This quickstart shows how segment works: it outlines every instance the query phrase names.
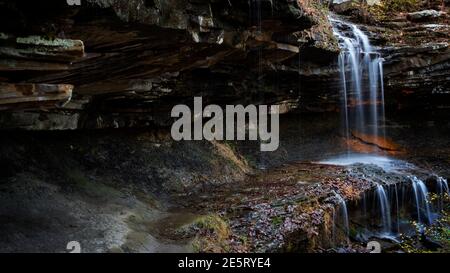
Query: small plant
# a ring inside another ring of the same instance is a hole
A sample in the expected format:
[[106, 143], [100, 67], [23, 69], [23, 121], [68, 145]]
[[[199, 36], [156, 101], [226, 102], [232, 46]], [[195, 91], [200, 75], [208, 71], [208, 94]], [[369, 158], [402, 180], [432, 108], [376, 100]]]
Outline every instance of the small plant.
[[[438, 252], [447, 253], [450, 249], [450, 218], [447, 212], [443, 210], [442, 217], [438, 219], [430, 226], [424, 227], [420, 224], [416, 222], [412, 222], [412, 224], [416, 229], [415, 235], [409, 236], [401, 235], [401, 242], [400, 246], [403, 251], [407, 253], [423, 253]], [[437, 243], [440, 247], [434, 250], [427, 249], [422, 242], [423, 238], [427, 238], [432, 241]]]
[[192, 223], [187, 226], [182, 227], [178, 232], [185, 233], [194, 233], [196, 234], [195, 238], [192, 243], [192, 245], [194, 252], [211, 252], [215, 253], [222, 252], [229, 252], [229, 243], [230, 237], [232, 233], [229, 226], [227, 222], [219, 216], [215, 214], [211, 214], [204, 216], [200, 217]]
[[284, 221], [282, 217], [278, 216], [273, 218], [272, 219], [272, 224], [276, 227], [280, 226]]

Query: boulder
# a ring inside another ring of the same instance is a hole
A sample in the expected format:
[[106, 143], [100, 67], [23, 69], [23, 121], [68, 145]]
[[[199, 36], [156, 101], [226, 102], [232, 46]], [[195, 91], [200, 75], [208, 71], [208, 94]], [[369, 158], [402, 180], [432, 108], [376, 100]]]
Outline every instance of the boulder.
[[332, 10], [335, 12], [339, 14], [348, 14], [355, 10], [357, 10], [359, 7], [359, 1], [355, 0], [333, 0], [332, 5]]
[[[334, 11], [339, 14], [347, 14], [357, 9], [359, 9], [361, 2], [360, 0], [332, 0], [331, 4], [333, 11]], [[375, 5], [380, 4], [381, 0], [368, 0], [366, 1], [367, 5], [371, 6]]]
[[431, 10], [423, 10], [421, 11], [410, 13], [407, 14], [407, 19], [410, 21], [414, 22], [418, 22], [433, 21], [445, 16], [446, 16], [446, 13], [441, 11]]

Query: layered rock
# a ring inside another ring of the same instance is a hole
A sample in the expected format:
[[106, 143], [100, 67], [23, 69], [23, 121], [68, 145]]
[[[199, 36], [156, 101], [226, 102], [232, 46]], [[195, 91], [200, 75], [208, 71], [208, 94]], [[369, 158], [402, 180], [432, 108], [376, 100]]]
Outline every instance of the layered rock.
[[[327, 3], [337, 12], [338, 6], [351, 4], [355, 9], [368, 8], [357, 1], [314, 1], [310, 0], [244, 1], [216, 1], [208, 0], [160, 1], [84, 0], [81, 6], [68, 6], [64, 1], [56, 5], [52, 2], [32, 3], [28, 1], [1, 1], [0, 48], [0, 81], [16, 88], [23, 85], [38, 86], [73, 86], [72, 93], [56, 98], [51, 96], [42, 101], [38, 96], [21, 94], [23, 101], [3, 102], [0, 115], [1, 128], [53, 129], [140, 127], [152, 125], [167, 125], [171, 123], [170, 110], [174, 104], [192, 103], [192, 96], [202, 96], [205, 103], [228, 104], [232, 103], [281, 104], [284, 112], [294, 111], [311, 112], [338, 111], [341, 98], [337, 61], [338, 47], [327, 18]], [[371, 17], [370, 13], [379, 3], [370, 0], [371, 7], [363, 12], [342, 12], [348, 19], [363, 24], [359, 27], [368, 34], [385, 59], [386, 103], [395, 107], [445, 107], [449, 105], [449, 78], [448, 21], [445, 9], [437, 10], [441, 1], [431, 1], [423, 10], [433, 9], [440, 16], [428, 18], [426, 22], [411, 20], [414, 13], [396, 13], [379, 19]], [[2, 88], [5, 97], [10, 89]]]
[[422, 12], [403, 14], [380, 23], [378, 27], [367, 29], [375, 32], [379, 41], [383, 46], [382, 54], [385, 59], [385, 78], [388, 94], [392, 99], [391, 104], [395, 104], [397, 108], [412, 108], [417, 107], [435, 110], [449, 107], [450, 99], [450, 49], [449, 45], [450, 29], [446, 13], [439, 11], [435, 11], [439, 16], [421, 22], [411, 21], [411, 14], [417, 14]]
[[407, 15], [407, 19], [413, 22], [419, 22], [432, 21], [442, 17], [445, 17], [446, 13], [441, 11], [431, 10], [422, 10], [424, 11], [419, 11], [410, 13]]
[[[447, 13], [449, 9], [442, 5], [442, 1], [429, 1], [423, 6], [417, 6], [418, 11], [404, 12], [386, 10], [386, 4], [390, 1], [381, 1], [381, 6], [375, 5], [371, 7], [360, 5], [359, 1], [344, 1], [334, 5], [333, 9], [347, 20], [355, 23], [369, 36], [371, 43], [376, 46], [384, 59], [385, 102], [388, 108], [397, 110], [407, 108], [413, 110], [419, 108], [426, 111], [435, 111], [448, 108], [450, 101], [450, 88], [449, 83], [450, 75], [449, 42], [450, 31]], [[338, 70], [334, 65], [320, 67], [316, 68], [317, 85], [324, 89], [331, 88], [328, 94], [332, 94], [332, 90], [340, 90]], [[340, 95], [336, 92], [336, 96], [328, 96], [328, 101], [333, 100], [338, 104]], [[341, 10], [338, 5], [352, 5], [352, 9]], [[324, 81], [338, 84], [322, 85]], [[418, 17], [423, 19], [412, 19]]]
[[[249, 103], [283, 103], [287, 105], [297, 101], [299, 96], [298, 76], [298, 58], [303, 54], [318, 57], [312, 63], [332, 61], [338, 50], [323, 8], [315, 1], [208, 1], [155, 1], [89, 0], [80, 6], [52, 5], [54, 3], [31, 4], [26, 1], [1, 1], [5, 13], [19, 21], [16, 27], [2, 23], [5, 37], [13, 36], [17, 41], [28, 40], [40, 49], [27, 48], [34, 53], [29, 55], [16, 43], [5, 43], [0, 80], [13, 84], [69, 84], [74, 86], [71, 102], [59, 107], [38, 102], [25, 113], [18, 115], [18, 108], [10, 108], [10, 113], [2, 112], [3, 127], [14, 128], [17, 122], [9, 117], [20, 116], [31, 122], [48, 120], [49, 113], [59, 115], [76, 123], [77, 128], [127, 127], [169, 123], [171, 105], [192, 101], [192, 95], [202, 95], [205, 101], [223, 104], [230, 102]], [[43, 129], [41, 125], [27, 124], [26, 128], [35, 128]], [[64, 49], [54, 48], [54, 44], [60, 44]], [[43, 126], [50, 130], [54, 126]]]

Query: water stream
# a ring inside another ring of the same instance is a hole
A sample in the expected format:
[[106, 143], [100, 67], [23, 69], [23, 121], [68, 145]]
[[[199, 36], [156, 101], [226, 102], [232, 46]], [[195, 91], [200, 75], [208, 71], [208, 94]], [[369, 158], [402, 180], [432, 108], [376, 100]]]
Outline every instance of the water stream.
[[[383, 58], [371, 44], [367, 34], [355, 25], [337, 18], [330, 18], [333, 28], [334, 35], [338, 38], [341, 52], [338, 58], [338, 64], [340, 71], [343, 117], [343, 129], [347, 142], [347, 154], [320, 162], [325, 164], [346, 165], [357, 163], [373, 164], [377, 165], [387, 172], [402, 169], [409, 182], [398, 185], [390, 182], [376, 184], [373, 190], [362, 197], [363, 210], [359, 216], [363, 218], [365, 229], [372, 234], [377, 233], [381, 236], [389, 237], [396, 236], [405, 231], [404, 222], [409, 223], [409, 229], [412, 229], [410, 224], [413, 219], [421, 226], [432, 224], [438, 214], [444, 207], [444, 195], [449, 193], [448, 181], [441, 177], [437, 177], [434, 189], [439, 198], [436, 206], [432, 204], [428, 188], [426, 183], [415, 176], [406, 174], [411, 170], [411, 166], [405, 162], [374, 154], [354, 154], [348, 146], [349, 140], [355, 133], [368, 135], [378, 138], [386, 139], [385, 126], [384, 92], [383, 71]], [[348, 236], [350, 228], [348, 224], [351, 214], [347, 210], [348, 205], [340, 195], [336, 194], [338, 200], [341, 220], [334, 221], [344, 222], [344, 229]]]
[[[342, 224], [344, 232], [348, 238], [349, 232], [349, 225], [348, 210], [346, 202], [342, 197], [341, 195], [337, 194], [336, 193], [336, 197], [338, 201], [339, 213], [340, 211], [339, 215], [342, 220]], [[337, 220], [335, 218], [334, 220], [335, 224]]]
[[377, 185], [376, 190], [376, 194], [378, 198], [379, 204], [380, 213], [382, 221], [383, 231], [387, 233], [390, 233], [392, 229], [391, 226], [391, 216], [390, 203], [387, 195], [386, 194], [384, 187], [380, 185]]
[[342, 91], [345, 134], [348, 140], [350, 138], [350, 134], [354, 132], [380, 137], [384, 137], [384, 99], [383, 66], [383, 59], [379, 53], [371, 45], [368, 36], [355, 25], [335, 18], [330, 18], [333, 28], [334, 35], [339, 39], [339, 43], [341, 50], [338, 60], [341, 81]]

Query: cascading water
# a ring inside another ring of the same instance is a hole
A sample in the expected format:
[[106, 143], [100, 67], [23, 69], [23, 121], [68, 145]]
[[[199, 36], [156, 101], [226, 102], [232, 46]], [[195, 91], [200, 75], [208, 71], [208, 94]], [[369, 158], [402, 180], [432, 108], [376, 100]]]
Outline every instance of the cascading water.
[[437, 180], [437, 192], [439, 197], [438, 210], [439, 211], [440, 211], [444, 209], [444, 204], [445, 194], [450, 195], [449, 188], [447, 180], [441, 177], [438, 177]]
[[450, 194], [449, 188], [447, 180], [442, 177], [438, 177], [437, 180], [438, 186], [441, 190], [440, 189], [440, 194], [443, 195], [446, 193], [446, 194]]
[[429, 199], [428, 198], [428, 191], [426, 186], [423, 181], [412, 175], [411, 179], [414, 193], [416, 209], [417, 211], [417, 219], [420, 224], [429, 224], [432, 222], [432, 218]]
[[[349, 224], [348, 211], [346, 203], [342, 196], [338, 194], [336, 194], [336, 197], [338, 202], [339, 212], [340, 212], [339, 215], [341, 216], [343, 229], [347, 237], [348, 237], [349, 233]], [[337, 221], [337, 219], [334, 219], [335, 225]], [[336, 213], [334, 216], [336, 217]]]
[[343, 112], [345, 115], [345, 133], [348, 140], [351, 132], [356, 132], [373, 135], [377, 137], [384, 136], [384, 131], [380, 133], [380, 125], [384, 120], [384, 98], [383, 75], [383, 59], [379, 53], [371, 46], [368, 36], [361, 31], [356, 25], [340, 20], [333, 18], [329, 18], [333, 26], [334, 35], [339, 39], [339, 43], [342, 50], [338, 60], [343, 97]]
[[391, 213], [389, 201], [383, 186], [381, 185], [377, 185], [376, 190], [377, 198], [378, 198], [381, 217], [383, 227], [383, 231], [386, 233], [390, 233], [391, 231]]
[[396, 230], [399, 234], [400, 230], [400, 218], [399, 195], [398, 189], [396, 184], [394, 184], [394, 191], [395, 199], [396, 217]]
[[[343, 126], [348, 146], [351, 137], [357, 137], [361, 134], [382, 140], [386, 138], [385, 123], [383, 65], [384, 59], [371, 44], [367, 34], [353, 24], [336, 18], [329, 18], [333, 28], [333, 32], [339, 41], [341, 52], [338, 59], [340, 75], [342, 99]], [[441, 177], [437, 178], [436, 191], [439, 196], [439, 203], [436, 207], [430, 203], [429, 192], [424, 182], [414, 176], [410, 177], [411, 184], [405, 183], [397, 185], [388, 181], [385, 185], [378, 184], [372, 192], [364, 193], [362, 200], [363, 208], [355, 215], [351, 210], [352, 216], [363, 217], [364, 221], [359, 227], [370, 235], [376, 234], [391, 237], [411, 230], [411, 219], [416, 219], [420, 226], [432, 224], [435, 213], [444, 209], [444, 196], [450, 192], [447, 181]], [[333, 213], [334, 222], [343, 223], [345, 234], [349, 235], [349, 219], [346, 202], [340, 195], [336, 194], [339, 210]], [[363, 157], [359, 156], [356, 162], [354, 158], [348, 159], [351, 154], [347, 153], [347, 155], [337, 160], [342, 165], [346, 164], [345, 157], [350, 162], [374, 163], [370, 160], [361, 161]], [[375, 227], [376, 233], [372, 232], [371, 227]], [[337, 220], [337, 216], [343, 217]], [[379, 225], [382, 229], [378, 230]]]
[[[338, 38], [341, 51], [338, 61], [343, 98], [343, 107], [345, 130], [345, 135], [349, 144], [350, 134], [357, 133], [372, 135], [376, 137], [384, 135], [379, 132], [380, 122], [384, 122], [384, 98], [383, 75], [383, 60], [380, 54], [376, 52], [370, 43], [368, 36], [361, 31], [356, 25], [334, 18], [329, 18], [333, 27], [333, 33]], [[384, 233], [389, 233], [392, 229], [390, 201], [382, 185], [378, 185], [376, 189]]]

